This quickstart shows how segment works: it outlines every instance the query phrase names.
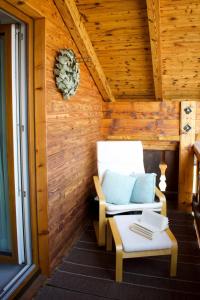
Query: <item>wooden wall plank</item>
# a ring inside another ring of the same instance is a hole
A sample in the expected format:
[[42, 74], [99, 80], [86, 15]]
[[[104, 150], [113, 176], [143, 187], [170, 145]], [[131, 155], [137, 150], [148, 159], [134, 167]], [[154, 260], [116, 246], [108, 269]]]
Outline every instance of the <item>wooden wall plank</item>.
[[114, 101], [114, 97], [110, 88], [103, 70], [100, 64], [89, 37], [84, 25], [82, 21], [74, 0], [54, 0], [55, 3], [60, 13], [74, 40], [85, 61], [90, 72], [104, 100], [109, 101]]
[[[195, 133], [196, 111], [196, 102], [192, 101], [183, 101], [181, 104], [181, 108], [180, 131], [180, 137], [179, 160], [179, 208], [182, 210], [187, 210], [191, 211], [192, 197], [193, 175], [194, 156], [193, 151], [193, 145], [195, 141]], [[190, 107], [192, 111], [188, 115], [185, 110]], [[188, 133], [185, 126], [190, 126]]]
[[48, 212], [48, 205], [47, 172], [47, 154], [46, 150], [47, 146], [46, 135], [46, 80], [45, 76], [46, 58], [46, 46], [45, 23], [45, 18], [35, 20], [35, 24], [34, 31], [35, 36], [34, 41], [35, 41], [34, 48], [34, 68], [35, 100], [35, 116], [36, 158], [36, 177], [37, 199], [37, 207], [38, 211], [37, 216], [38, 227], [39, 259], [39, 263], [43, 273], [43, 274], [49, 275], [49, 252], [47, 251], [49, 247]]
[[[29, 154], [28, 152], [29, 160], [29, 185], [30, 203], [31, 223], [32, 245], [32, 259], [38, 270], [39, 268], [38, 239], [37, 232], [38, 234], [37, 213], [38, 206], [37, 203], [37, 198], [36, 193], [37, 195], [36, 178], [36, 169], [35, 146], [35, 116], [34, 111], [35, 113], [34, 81], [34, 77], [33, 73], [34, 67], [34, 23], [33, 19], [29, 17], [30, 21], [27, 25], [28, 35], [28, 40], [27, 44], [28, 52], [28, 94], [28, 132]], [[42, 271], [42, 265], [41, 268]], [[28, 277], [27, 280], [28, 283]], [[31, 273], [30, 276], [31, 278]]]
[[[30, 24], [30, 17], [28, 17], [29, 14], [26, 15], [26, 12], [29, 11], [29, 7], [28, 3], [26, 6], [26, 2], [28, 2], [29, 1], [25, 1], [7, 0], [1, 0], [0, 3], [2, 9], [17, 17], [19, 19], [28, 24]], [[24, 5], [23, 6], [25, 9], [21, 11], [21, 9], [18, 10], [18, 9], [20, 5]], [[34, 16], [41, 17], [41, 15], [37, 14]], [[34, 14], [33, 11], [32, 13]], [[32, 15], [31, 13], [30, 15]]]
[[161, 58], [161, 53], [160, 32], [160, 0], [146, 0], [147, 6], [147, 10], [149, 29], [151, 48], [153, 71], [154, 83], [156, 100], [162, 100], [162, 79]]
[[155, 138], [155, 136], [141, 136], [141, 134], [135, 135], [125, 135], [119, 136], [121, 135], [115, 135], [107, 136], [106, 139], [109, 140], [114, 140], [118, 141], [127, 140], [135, 141], [142, 140], [142, 142], [144, 150], [169, 150], [174, 151], [178, 149], [179, 147], [178, 137], [177, 136], [175, 141], [171, 140], [171, 138], [171, 136], [169, 141], [167, 141], [167, 136], [164, 141], [158, 137], [158, 139]]
[[170, 143], [163, 144], [163, 147], [167, 147], [172, 148], [170, 144], [172, 141], [177, 147], [177, 143], [179, 140], [179, 122], [180, 106], [179, 102], [173, 101], [159, 102], [154, 101], [150, 102], [126, 102], [104, 103], [103, 106], [103, 116], [101, 130], [105, 139], [127, 139], [149, 141], [149, 145], [152, 144], [158, 145], [168, 141]]
[[26, 0], [20, 0], [22, 1], [14, 0], [7, 0], [7, 2], [8, 2], [14, 6], [18, 7], [18, 8], [29, 16], [35, 19], [40, 18], [42, 17], [41, 13], [38, 10], [36, 6], [32, 5], [32, 1]]

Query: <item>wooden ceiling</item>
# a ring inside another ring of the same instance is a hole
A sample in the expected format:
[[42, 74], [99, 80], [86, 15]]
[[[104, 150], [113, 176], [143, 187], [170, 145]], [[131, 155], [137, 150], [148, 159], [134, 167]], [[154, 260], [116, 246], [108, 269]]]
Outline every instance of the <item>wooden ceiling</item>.
[[200, 100], [200, 57], [199, 53], [200, 45], [200, 0], [84, 0], [53, 0], [56, 5], [76, 44], [102, 96], [105, 101], [126, 100], [134, 101], [159, 100]]
[[146, 1], [144, 0], [125, 0], [121, 1], [117, 0], [76, 0], [76, 4], [81, 15], [85, 26], [91, 41], [111, 89], [116, 99], [155, 99], [153, 77], [152, 62], [149, 36]]
[[163, 99], [189, 99], [200, 100], [200, 0], [162, 0], [160, 8], [161, 29], [160, 36], [161, 34], [162, 66]]

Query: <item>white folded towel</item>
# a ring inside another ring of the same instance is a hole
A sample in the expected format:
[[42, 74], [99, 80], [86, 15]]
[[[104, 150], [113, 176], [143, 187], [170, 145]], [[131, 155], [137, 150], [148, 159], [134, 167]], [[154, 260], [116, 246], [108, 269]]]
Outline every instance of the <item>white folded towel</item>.
[[144, 210], [142, 213], [142, 214], [140, 219], [129, 226], [130, 230], [134, 231], [134, 232], [139, 234], [149, 239], [153, 239], [153, 237], [155, 234], [160, 232], [163, 231], [168, 228], [168, 218], [164, 216], [149, 210]]

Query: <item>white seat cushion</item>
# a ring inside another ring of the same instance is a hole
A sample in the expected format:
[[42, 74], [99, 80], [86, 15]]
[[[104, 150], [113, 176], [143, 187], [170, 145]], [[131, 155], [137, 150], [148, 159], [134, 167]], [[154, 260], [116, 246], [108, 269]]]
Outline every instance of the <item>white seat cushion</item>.
[[152, 240], [148, 240], [148, 239], [137, 234], [130, 230], [129, 227], [133, 222], [134, 224], [134, 220], [138, 220], [141, 216], [128, 215], [124, 216], [124, 215], [120, 216], [115, 216], [114, 218], [116, 222], [119, 233], [120, 234], [123, 246], [123, 250], [126, 252], [142, 251], [153, 250], [169, 249], [172, 247], [172, 243], [170, 239], [165, 231], [158, 233], [155, 236]]
[[[106, 203], [106, 214], [111, 215], [113, 215], [126, 212], [137, 211], [141, 211], [144, 209], [149, 209], [157, 212], [161, 212], [162, 207], [162, 203], [160, 202], [154, 202], [152, 203], [145, 203], [139, 204], [135, 203], [131, 203], [124, 205], [118, 205]], [[97, 196], [93, 199], [96, 201], [99, 201], [98, 197]]]
[[151, 209], [151, 210], [160, 212], [162, 208], [162, 203], [160, 202], [154, 202], [152, 203], [145, 203], [139, 204], [135, 203], [131, 203], [124, 205], [117, 205], [106, 203], [106, 213], [110, 215], [118, 214], [120, 213], [134, 211], [141, 211], [144, 209]]

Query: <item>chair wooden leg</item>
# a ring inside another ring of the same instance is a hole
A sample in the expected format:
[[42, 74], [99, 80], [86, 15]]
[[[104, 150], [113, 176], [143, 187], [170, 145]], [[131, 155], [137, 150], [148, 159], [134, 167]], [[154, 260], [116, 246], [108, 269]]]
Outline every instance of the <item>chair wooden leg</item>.
[[177, 241], [175, 237], [172, 232], [171, 232], [169, 228], [167, 229], [166, 230], [166, 231], [172, 243], [171, 250], [171, 257], [170, 272], [170, 276], [176, 276], [177, 266], [178, 247]]
[[98, 245], [101, 246], [105, 246], [106, 242], [106, 227], [107, 223], [105, 211], [105, 203], [99, 202], [99, 224], [98, 241]]
[[104, 223], [100, 223], [99, 221], [99, 228], [98, 241], [98, 245], [101, 246], [105, 246], [106, 240], [106, 222]]
[[107, 251], [111, 251], [112, 249], [112, 234], [109, 222], [108, 220], [107, 225], [107, 234], [106, 249]]
[[100, 227], [99, 221], [94, 221], [93, 223], [95, 231], [96, 238], [97, 240], [98, 246], [105, 246], [106, 230], [106, 226], [105, 224], [101, 224], [101, 225]]
[[177, 243], [173, 245], [171, 252], [171, 256], [170, 271], [170, 276], [176, 276], [177, 270], [177, 262], [178, 248]]
[[123, 277], [123, 258], [122, 249], [116, 249], [116, 282], [121, 282]]
[[167, 213], [166, 202], [163, 202], [162, 210], [161, 211], [161, 215], [166, 216], [167, 216]]

